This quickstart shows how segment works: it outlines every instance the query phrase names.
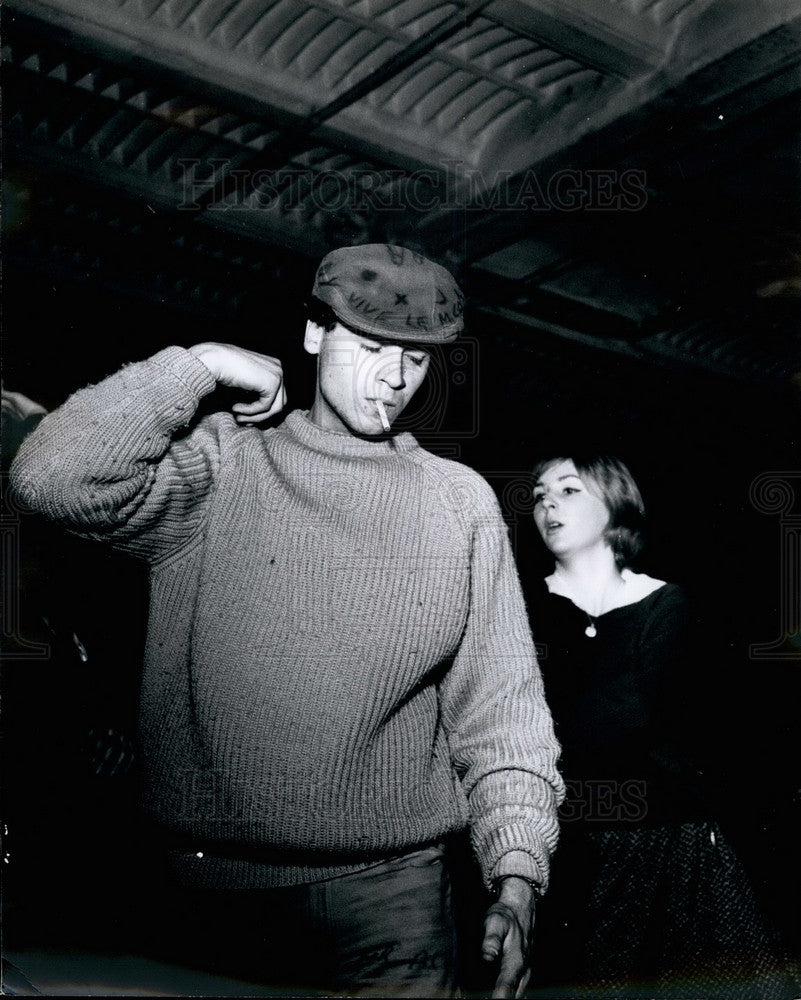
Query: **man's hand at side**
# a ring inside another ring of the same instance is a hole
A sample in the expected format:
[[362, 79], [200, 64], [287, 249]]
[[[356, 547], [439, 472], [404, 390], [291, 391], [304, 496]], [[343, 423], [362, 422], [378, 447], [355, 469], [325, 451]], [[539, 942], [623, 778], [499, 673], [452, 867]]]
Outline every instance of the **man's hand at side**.
[[533, 888], [525, 879], [509, 875], [501, 880], [498, 899], [489, 907], [485, 918], [482, 956], [485, 961], [500, 963], [492, 998], [520, 997], [530, 978], [529, 958], [534, 920], [536, 895]]
[[212, 342], [207, 342], [190, 347], [189, 351], [208, 368], [219, 384], [249, 392], [258, 393], [258, 399], [252, 402], [234, 403], [232, 410], [238, 423], [245, 424], [259, 423], [279, 412], [286, 405], [286, 393], [284, 387], [282, 365], [278, 359], [232, 345]]

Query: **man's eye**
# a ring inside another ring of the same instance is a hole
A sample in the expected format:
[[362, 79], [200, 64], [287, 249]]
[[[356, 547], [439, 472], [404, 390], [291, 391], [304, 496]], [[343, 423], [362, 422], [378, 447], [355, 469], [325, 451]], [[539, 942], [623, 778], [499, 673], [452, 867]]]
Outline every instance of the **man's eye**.
[[380, 345], [375, 346], [366, 344], [360, 344], [361, 349], [369, 353], [379, 353], [381, 349]]
[[427, 359], [425, 355], [421, 356], [408, 355], [408, 357], [417, 367], [422, 366]]
[[533, 501], [535, 505], [536, 505], [542, 502], [544, 498], [544, 493], [534, 494]]
[[579, 489], [574, 487], [564, 487], [563, 493], [569, 495], [579, 492]]

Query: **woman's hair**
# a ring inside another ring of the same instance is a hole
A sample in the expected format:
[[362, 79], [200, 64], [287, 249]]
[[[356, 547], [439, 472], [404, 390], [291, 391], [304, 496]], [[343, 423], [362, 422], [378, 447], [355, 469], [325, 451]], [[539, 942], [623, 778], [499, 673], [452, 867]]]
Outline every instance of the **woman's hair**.
[[627, 466], [620, 459], [610, 455], [599, 454], [595, 455], [569, 455], [555, 456], [539, 460], [531, 471], [534, 484], [549, 467], [564, 461], [572, 460], [580, 478], [589, 484], [606, 505], [610, 515], [609, 524], [605, 532], [605, 539], [613, 550], [617, 567], [621, 570], [631, 565], [644, 546], [645, 511], [641, 494]]
[[321, 327], [327, 332], [333, 329], [338, 322], [338, 318], [329, 304], [312, 295], [307, 304], [307, 319], [316, 325]]

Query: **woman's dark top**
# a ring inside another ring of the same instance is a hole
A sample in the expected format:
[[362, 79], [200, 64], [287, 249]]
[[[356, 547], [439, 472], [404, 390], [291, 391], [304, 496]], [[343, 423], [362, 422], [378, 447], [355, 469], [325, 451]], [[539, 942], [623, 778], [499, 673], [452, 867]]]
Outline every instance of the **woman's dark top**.
[[782, 1000], [799, 994], [787, 991], [773, 939], [767, 931], [745, 872], [707, 806], [695, 761], [694, 718], [702, 723], [700, 666], [687, 596], [680, 587], [667, 583], [639, 601], [594, 618], [595, 637], [587, 637], [588, 615], [563, 596], [550, 594], [543, 581], [529, 598], [546, 691], [563, 749], [562, 770], [569, 794], [560, 812], [562, 837], [552, 870], [551, 889], [538, 910], [532, 983], [536, 990], [558, 986], [560, 996], [648, 997], [673, 1000], [694, 996], [730, 1000]]
[[589, 616], [564, 596], [549, 593], [543, 580], [530, 600], [532, 622], [548, 699], [562, 747], [562, 773], [568, 785], [568, 797], [562, 811], [564, 819], [592, 821], [593, 826], [663, 822], [697, 818], [705, 812], [698, 776], [691, 763], [692, 667], [690, 632], [690, 605], [683, 589], [667, 583], [640, 600], [593, 618], [596, 635], [588, 638]]

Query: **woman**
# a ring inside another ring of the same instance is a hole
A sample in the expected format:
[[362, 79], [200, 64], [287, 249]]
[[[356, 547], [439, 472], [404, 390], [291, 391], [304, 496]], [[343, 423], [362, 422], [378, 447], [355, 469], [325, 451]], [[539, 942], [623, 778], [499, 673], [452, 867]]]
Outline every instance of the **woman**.
[[709, 814], [688, 744], [686, 718], [696, 699], [691, 659], [690, 608], [683, 589], [630, 568], [643, 543], [644, 510], [641, 495], [627, 467], [615, 457], [559, 457], [540, 461], [534, 469], [534, 522], [554, 561], [554, 570], [529, 598], [547, 694], [563, 749], [562, 769], [569, 791], [562, 815], [562, 842], [553, 873], [551, 890], [539, 909], [534, 968], [535, 983], [580, 985], [603, 996], [756, 997], [790, 996], [769, 974], [774, 964], [771, 942], [763, 928], [745, 874]]

